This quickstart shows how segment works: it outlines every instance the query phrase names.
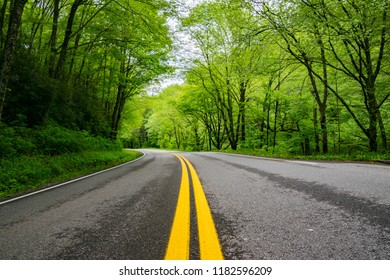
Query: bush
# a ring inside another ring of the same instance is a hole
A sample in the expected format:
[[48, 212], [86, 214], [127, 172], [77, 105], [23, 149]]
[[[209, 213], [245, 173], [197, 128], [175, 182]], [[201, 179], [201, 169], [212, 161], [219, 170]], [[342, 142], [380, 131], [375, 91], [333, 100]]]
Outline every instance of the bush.
[[8, 127], [3, 124], [0, 124], [0, 158], [5, 157], [13, 157], [19, 155], [30, 155], [35, 153], [37, 148], [35, 144], [34, 138], [32, 130], [24, 127]]
[[63, 180], [101, 169], [133, 159], [139, 155], [139, 153], [134, 153], [124, 152], [120, 142], [114, 141], [101, 137], [95, 137], [85, 131], [74, 131], [54, 124], [32, 128], [22, 127], [10, 127], [0, 123], [0, 198], [39, 187], [45, 184], [55, 181]]
[[9, 127], [3, 124], [0, 124], [0, 158], [7, 158], [25, 155], [29, 156], [34, 155], [45, 155], [54, 156], [69, 153], [77, 153], [85, 151], [118, 151], [123, 148], [120, 142], [100, 137], [96, 137], [85, 131], [75, 131], [53, 124], [45, 126], [39, 126], [34, 128], [20, 127]]
[[18, 193], [29, 191], [40, 187], [44, 185], [69, 179], [78, 176], [86, 174], [119, 164], [133, 159], [139, 156], [139, 153], [134, 152], [114, 151], [85, 151], [80, 153], [72, 153], [51, 157], [39, 155], [33, 156], [23, 156], [6, 159], [0, 159], [0, 198], [8, 197]]

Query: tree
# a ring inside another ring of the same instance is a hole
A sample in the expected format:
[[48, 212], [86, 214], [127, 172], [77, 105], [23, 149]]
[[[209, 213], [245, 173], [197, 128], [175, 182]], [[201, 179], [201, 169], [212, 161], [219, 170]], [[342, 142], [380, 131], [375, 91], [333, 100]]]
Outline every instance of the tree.
[[[226, 140], [226, 134], [224, 129], [222, 117], [219, 111], [215, 108], [213, 99], [210, 96], [201, 86], [197, 86], [185, 84], [181, 87], [183, 91], [179, 98], [177, 107], [180, 113], [187, 121], [187, 122], [192, 129], [196, 149], [199, 150], [203, 149], [202, 132], [206, 133], [205, 137], [207, 140], [207, 148], [211, 151], [213, 147], [218, 150], [222, 149]], [[190, 77], [186, 78], [191, 81]]]
[[[191, 71], [193, 77], [197, 77], [196, 83], [204, 88], [214, 100], [214, 104], [221, 115], [225, 132], [231, 148], [236, 151], [239, 140], [245, 141], [245, 124], [246, 104], [248, 100], [248, 94], [251, 90], [251, 82], [258, 73], [261, 62], [261, 37], [252, 38], [250, 32], [242, 26], [250, 26], [254, 24], [246, 10], [240, 8], [236, 1], [218, 2], [199, 5], [193, 10], [191, 15], [183, 22], [196, 42], [200, 52], [200, 58], [195, 60], [195, 64]], [[230, 9], [232, 4], [235, 9]]]
[[[169, 72], [171, 68], [165, 64], [171, 43], [165, 23], [165, 16], [159, 12], [159, 8], [148, 4], [139, 3], [137, 5], [126, 7], [117, 14], [130, 12], [134, 14], [131, 21], [125, 18], [125, 20], [121, 17], [117, 19], [123, 23], [117, 30], [112, 27], [113, 31], [123, 37], [117, 44], [120, 50], [116, 52], [119, 60], [118, 62], [119, 66], [117, 92], [111, 117], [111, 138], [115, 139], [117, 135], [123, 109], [126, 101], [130, 97], [142, 91], [155, 78], [164, 73]], [[108, 41], [112, 40], [112, 32], [107, 39]]]
[[383, 66], [385, 48], [388, 42], [390, 24], [388, 19], [388, 15], [390, 7], [389, 1], [354, 1], [350, 2], [338, 1], [336, 6], [330, 5], [324, 1], [319, 2], [313, 1], [305, 1], [305, 5], [309, 7], [314, 13], [316, 17], [326, 28], [326, 33], [329, 52], [333, 55], [334, 61], [326, 60], [329, 66], [343, 73], [356, 82], [360, 86], [364, 104], [368, 115], [368, 123], [367, 127], [357, 116], [347, 101], [332, 88], [327, 86], [337, 97], [350, 113], [356, 123], [369, 140], [369, 151], [377, 151], [377, 125], [381, 107], [389, 97], [389, 93], [383, 96], [378, 100], [376, 88], [376, 83]]
[[12, 61], [21, 23], [24, 7], [28, 0], [14, 0], [10, 12], [10, 18], [8, 28], [7, 35], [4, 47], [2, 51], [1, 63], [0, 68], [0, 121], [1, 121], [4, 104], [5, 99], [6, 95], [8, 82], [11, 70], [12, 65]]
[[[376, 82], [381, 73], [384, 60], [384, 51], [388, 40], [389, 20], [388, 22], [389, 1], [329, 1], [305, 0], [307, 1], [272, 1], [267, 4], [262, 1], [261, 5], [264, 9], [262, 13], [282, 36], [287, 46], [286, 49], [307, 68], [315, 98], [319, 107], [321, 127], [323, 132], [323, 145], [326, 140], [325, 134], [326, 130], [325, 121], [326, 102], [329, 90], [338, 98], [350, 114], [357, 125], [366, 136], [369, 141], [369, 151], [377, 151], [377, 124], [381, 106], [388, 100], [389, 94], [382, 96], [379, 101], [376, 92]], [[339, 93], [329, 81], [328, 76], [328, 68], [332, 68], [356, 82], [360, 86], [363, 99], [360, 99], [366, 109], [368, 121], [358, 115], [344, 95]], [[317, 43], [317, 55], [313, 55], [310, 43], [307, 38], [310, 34]], [[320, 81], [324, 87], [322, 101], [317, 88], [316, 80]], [[382, 140], [386, 143], [385, 134], [382, 132]]]
[[[322, 139], [322, 153], [328, 153], [328, 138], [326, 114], [327, 108], [327, 103], [329, 94], [328, 85], [328, 70], [324, 45], [322, 35], [316, 21], [307, 16], [307, 10], [294, 3], [285, 3], [282, 0], [276, 10], [266, 3], [262, 3], [263, 9], [261, 12], [261, 16], [267, 19], [271, 26], [280, 36], [283, 42], [278, 45], [295, 58], [300, 63], [305, 67], [308, 75], [311, 87], [311, 92], [316, 103], [320, 114], [320, 120]], [[317, 121], [317, 109], [314, 110], [315, 124]], [[323, 83], [322, 92], [317, 83]], [[284, 16], [288, 13], [289, 17]], [[302, 20], [304, 18], [307, 20]]]
[[[27, 125], [31, 126], [53, 121], [67, 127], [100, 131], [106, 130], [99, 128], [95, 129], [90, 125], [94, 119], [105, 118], [111, 129], [111, 137], [116, 139], [125, 102], [133, 95], [142, 92], [147, 85], [161, 74], [171, 70], [166, 61], [171, 44], [166, 23], [166, 19], [169, 6], [165, 0], [149, 2], [135, 0], [103, 1], [77, 0], [72, 1], [54, 0], [47, 1], [37, 0], [29, 3], [23, 16], [20, 14], [19, 28], [23, 20], [18, 45], [14, 39], [6, 43], [17, 51], [19, 64], [11, 76], [13, 97], [6, 100], [7, 123], [13, 123], [15, 119], [24, 119]], [[8, 6], [7, 1], [0, 8], [1, 32], [6, 28], [3, 24], [8, 14], [5, 10]], [[16, 39], [15, 24], [10, 24], [19, 18], [11, 15], [8, 33]], [[9, 66], [11, 48], [4, 48], [3, 66]], [[3, 108], [5, 93], [1, 95], [1, 108]], [[7, 67], [3, 67], [3, 72], [11, 71]], [[3, 81], [8, 75], [1, 75]], [[25, 100], [30, 100], [27, 108]]]

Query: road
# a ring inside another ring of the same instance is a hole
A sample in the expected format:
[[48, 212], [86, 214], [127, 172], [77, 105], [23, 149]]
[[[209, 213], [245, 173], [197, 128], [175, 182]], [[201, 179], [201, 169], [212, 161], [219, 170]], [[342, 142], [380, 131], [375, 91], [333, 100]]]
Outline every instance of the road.
[[[143, 150], [146, 156], [135, 162], [37, 194], [7, 203], [0, 204], [0, 259], [162, 259], [170, 257], [169, 248], [188, 248], [179, 251], [191, 259], [207, 258], [201, 244], [209, 242], [208, 249], [215, 245], [215, 255], [209, 257], [218, 259], [218, 249], [224, 259], [282, 259], [286, 260], [323, 259], [390, 259], [390, 165], [375, 164], [277, 160], [208, 152], [190, 153]], [[187, 172], [188, 184], [184, 183]], [[201, 180], [196, 183], [196, 176]]]

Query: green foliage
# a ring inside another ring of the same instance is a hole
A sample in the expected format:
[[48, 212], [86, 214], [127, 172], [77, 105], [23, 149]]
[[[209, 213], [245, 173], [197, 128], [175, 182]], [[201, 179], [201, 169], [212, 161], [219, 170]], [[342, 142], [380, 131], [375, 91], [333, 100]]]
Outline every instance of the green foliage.
[[134, 159], [139, 153], [131, 152], [127, 151], [123, 152], [121, 143], [100, 137], [95, 137], [85, 131], [74, 131], [61, 127], [52, 125], [37, 127], [33, 129], [25, 127], [8, 127], [0, 123], [0, 197], [7, 196], [37, 188], [49, 183], [64, 180], [87, 173], [105, 168]]
[[20, 49], [16, 58], [9, 84], [10, 92], [5, 104], [3, 121], [9, 124], [18, 126], [23, 125], [31, 127], [48, 123], [52, 121], [64, 127], [77, 130], [85, 130], [97, 135], [108, 136], [109, 128], [109, 123], [105, 118], [101, 105], [92, 93], [95, 88], [91, 86], [88, 90], [70, 86], [64, 82], [50, 78], [39, 65], [36, 57], [27, 52], [26, 50]]
[[120, 142], [113, 141], [102, 137], [95, 137], [86, 131], [76, 131], [55, 125], [51, 125], [36, 127], [33, 129], [25, 127], [9, 127], [3, 124], [0, 124], [0, 137], [2, 140], [0, 143], [0, 158], [11, 158], [24, 155], [28, 156], [33, 155], [50, 155], [48, 156], [60, 155], [68, 153], [76, 153], [84, 151], [100, 151], [121, 150], [122, 148]]
[[79, 132], [66, 129], [56, 126], [48, 126], [38, 132], [36, 137], [37, 143], [37, 148], [45, 154], [50, 155], [58, 155], [68, 153], [75, 153], [84, 151], [88, 150], [97, 151], [120, 150], [122, 148], [119, 142], [114, 142], [110, 140], [100, 137], [92, 137], [88, 132], [84, 131]]
[[[202, 2], [185, 15], [181, 14], [179, 1], [76, 1], [54, 0], [43, 4], [39, 1], [27, 3], [13, 61], [0, 127], [0, 157], [4, 160], [26, 157], [58, 157], [90, 151], [115, 151], [121, 148], [119, 144], [108, 141], [104, 137], [119, 138], [129, 147], [157, 147], [169, 149], [196, 150], [252, 149], [270, 155], [297, 156], [318, 156], [322, 154], [359, 155], [368, 150], [388, 152], [390, 127], [390, 65], [389, 24], [390, 6], [388, 1], [288, 1], [284, 0], [270, 1], [220, 0]], [[147, 87], [162, 75], [172, 73], [172, 68], [169, 63], [169, 53], [173, 45], [168, 22], [169, 17], [175, 17], [181, 25], [181, 30], [191, 37], [194, 45], [190, 50], [195, 56], [188, 55], [182, 62], [185, 66], [185, 84], [167, 87], [157, 96], [147, 96]], [[4, 50], [4, 35], [0, 41], [0, 52]], [[0, 32], [6, 35], [7, 19]], [[8, 6], [3, 15], [7, 18], [11, 11]], [[77, 8], [73, 19], [71, 11], [73, 7]], [[53, 163], [53, 169], [62, 169]]]
[[0, 158], [10, 158], [18, 156], [19, 154], [26, 155], [31, 155], [36, 153], [36, 142], [34, 138], [34, 132], [30, 129], [22, 127], [8, 127], [0, 123]]
[[13, 158], [0, 158], [0, 199], [25, 192], [31, 191], [46, 185], [70, 179], [82, 175], [97, 171], [129, 161], [139, 156], [139, 153], [119, 150], [109, 151], [85, 151], [78, 153], [69, 153], [51, 157], [38, 155], [34, 156], [21, 156]]
[[265, 149], [267, 148], [259, 149], [238, 149], [237, 151], [229, 150], [221, 151], [230, 153], [248, 155], [262, 157], [289, 159], [315, 160], [338, 161], [354, 161], [375, 162], [390, 161], [390, 153], [370, 153], [364, 152], [342, 153], [333, 153], [318, 155], [310, 155], [292, 154], [287, 151], [283, 148], [278, 147], [274, 149]]
[[[115, 137], [120, 127], [123, 110], [129, 98], [144, 91], [145, 87], [157, 77], [172, 70], [167, 61], [171, 43], [166, 23], [167, 17], [171, 12], [170, 4], [164, 0], [150, 2], [146, 1], [101, 1], [97, 2], [85, 1], [75, 1], [68, 3], [63, 0], [54, 0], [44, 4], [40, 1], [28, 2], [23, 13], [22, 24], [13, 58], [13, 66], [10, 74], [7, 93], [4, 100], [4, 111], [0, 116], [1, 120], [9, 125], [34, 127], [54, 122], [64, 127], [75, 130], [85, 130], [95, 135]], [[0, 55], [3, 51], [5, 36], [0, 36]], [[8, 5], [1, 16], [7, 17], [12, 5]], [[5, 35], [7, 22], [6, 18], [0, 32]], [[0, 102], [3, 108], [3, 97]]]
[[201, 2], [181, 21], [183, 29], [193, 40], [197, 53], [187, 65], [186, 84], [167, 88], [156, 98], [156, 103], [149, 109], [153, 112], [145, 118], [143, 128], [156, 145], [162, 148], [174, 148], [198, 150], [251, 149], [270, 155], [314, 157], [339, 155], [359, 159], [366, 151], [382, 151], [385, 157], [388, 150], [390, 100], [389, 85], [389, 4], [378, 1], [333, 2], [329, 1], [259, 1], [222, 0]]

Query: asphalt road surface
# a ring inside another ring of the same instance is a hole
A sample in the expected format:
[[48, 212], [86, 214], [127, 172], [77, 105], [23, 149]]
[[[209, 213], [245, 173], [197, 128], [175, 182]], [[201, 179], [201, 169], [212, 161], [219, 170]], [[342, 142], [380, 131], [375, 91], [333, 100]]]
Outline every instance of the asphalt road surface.
[[[0, 259], [165, 259], [169, 243], [173, 249], [188, 247], [188, 252], [181, 250], [191, 259], [202, 259], [201, 244], [205, 242], [215, 243], [217, 255], [219, 248], [224, 259], [300, 259], [390, 259], [390, 166], [377, 164], [275, 160], [217, 153], [178, 153], [182, 158], [170, 152], [143, 150], [146, 156], [141, 159], [114, 169], [43, 192], [11, 202], [0, 204]], [[202, 204], [196, 196], [204, 192], [206, 200]], [[189, 234], [189, 240], [180, 238], [180, 234]], [[174, 222], [179, 239], [174, 237]], [[197, 175], [200, 179], [198, 191], [196, 180]], [[186, 172], [190, 183], [185, 183]], [[179, 192], [182, 199], [179, 204]], [[218, 240], [213, 239], [214, 233]]]

